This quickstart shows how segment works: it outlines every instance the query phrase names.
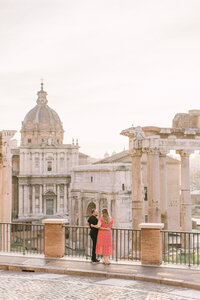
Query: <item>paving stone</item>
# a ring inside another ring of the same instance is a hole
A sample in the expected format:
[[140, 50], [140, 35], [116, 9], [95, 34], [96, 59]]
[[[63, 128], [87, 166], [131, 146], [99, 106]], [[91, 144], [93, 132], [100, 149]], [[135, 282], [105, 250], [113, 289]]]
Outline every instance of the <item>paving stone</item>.
[[95, 298], [99, 300], [187, 300], [200, 300], [200, 291], [172, 286], [163, 285], [154, 283], [119, 279], [100, 279], [97, 277], [83, 277], [67, 275], [43, 273], [26, 273], [20, 272], [2, 271], [0, 274], [0, 300], [48, 300], [52, 299], [65, 300], [92, 300]]

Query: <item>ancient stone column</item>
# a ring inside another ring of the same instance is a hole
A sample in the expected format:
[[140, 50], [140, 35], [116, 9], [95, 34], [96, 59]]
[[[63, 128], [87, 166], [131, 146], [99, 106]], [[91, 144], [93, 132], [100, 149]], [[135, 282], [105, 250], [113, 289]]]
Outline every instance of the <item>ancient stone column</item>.
[[57, 188], [57, 210], [56, 208], [58, 214], [59, 212], [60, 214], [60, 186], [58, 183]]
[[149, 223], [159, 223], [161, 222], [160, 203], [160, 176], [159, 155], [159, 151], [157, 148], [153, 148], [148, 150], [147, 155], [147, 173], [148, 193], [148, 219]]
[[32, 213], [34, 217], [35, 214], [35, 187], [33, 184], [32, 189]]
[[78, 202], [78, 209], [79, 223], [80, 226], [84, 224], [81, 223], [83, 223], [82, 220], [83, 219], [82, 216], [83, 212], [82, 211], [82, 192], [79, 193]]
[[19, 217], [22, 217], [23, 213], [23, 187], [20, 183], [19, 188]]
[[40, 212], [41, 216], [43, 212], [43, 208], [42, 197], [42, 185], [40, 185]]
[[30, 208], [29, 199], [29, 187], [26, 183], [24, 186], [24, 215], [27, 216], [28, 216], [29, 212], [29, 206]]
[[189, 160], [190, 152], [188, 151], [176, 151], [180, 154], [181, 158], [181, 230], [184, 231], [191, 231], [192, 229], [192, 224], [191, 209], [191, 205], [190, 186], [190, 179]]
[[73, 202], [72, 204], [73, 198], [71, 191], [69, 194], [69, 201], [68, 199], [69, 207], [68, 205], [69, 209], [69, 221], [70, 225], [73, 225], [73, 211], [72, 213]]
[[61, 172], [60, 171], [60, 153], [57, 153], [57, 173]]
[[45, 153], [42, 153], [43, 165], [43, 172], [41, 173], [46, 174], [46, 166], [45, 162], [46, 164], [45, 159]]
[[64, 184], [64, 212], [65, 214], [68, 210], [67, 199], [67, 186], [68, 185]]
[[166, 163], [166, 153], [162, 152], [161, 154], [160, 152], [160, 200], [161, 218], [161, 222], [164, 223], [164, 228], [166, 231], [168, 227], [167, 224], [167, 180]]
[[142, 151], [140, 150], [135, 150], [131, 153], [132, 159], [132, 228], [135, 229], [139, 229], [139, 224], [143, 222], [144, 222], [144, 210], [143, 205], [144, 207], [142, 192], [142, 187], [141, 168], [141, 161]]

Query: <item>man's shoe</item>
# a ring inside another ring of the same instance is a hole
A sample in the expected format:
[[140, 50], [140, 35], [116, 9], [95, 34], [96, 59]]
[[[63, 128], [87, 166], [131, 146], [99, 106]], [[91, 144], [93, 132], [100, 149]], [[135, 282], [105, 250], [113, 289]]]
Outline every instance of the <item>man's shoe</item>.
[[91, 262], [94, 264], [99, 263], [101, 261], [97, 259]]

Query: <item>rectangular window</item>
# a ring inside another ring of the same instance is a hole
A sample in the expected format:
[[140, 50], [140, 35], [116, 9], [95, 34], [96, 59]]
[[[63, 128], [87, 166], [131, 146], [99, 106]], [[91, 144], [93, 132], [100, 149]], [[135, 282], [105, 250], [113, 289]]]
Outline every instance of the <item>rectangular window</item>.
[[93, 181], [93, 177], [91, 175], [91, 184]]
[[29, 137], [28, 141], [29, 145], [31, 143], [31, 139]]
[[148, 223], [148, 215], [145, 215], [145, 223]]
[[52, 163], [53, 162], [49, 161], [47, 163], [47, 171], [52, 171]]
[[148, 194], [147, 187], [144, 187], [144, 201], [148, 201]]
[[125, 184], [122, 184], [122, 189], [124, 192], [125, 188]]

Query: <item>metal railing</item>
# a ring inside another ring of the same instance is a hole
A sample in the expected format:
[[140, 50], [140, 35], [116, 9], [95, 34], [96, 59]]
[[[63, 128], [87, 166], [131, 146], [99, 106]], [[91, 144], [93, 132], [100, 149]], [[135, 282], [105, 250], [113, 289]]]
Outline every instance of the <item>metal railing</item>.
[[162, 232], [162, 236], [163, 262], [165, 263], [180, 264], [189, 265], [187, 266], [195, 265], [199, 266], [200, 264], [200, 232], [191, 232], [175, 231], [177, 232], [171, 231], [167, 231], [163, 230]]
[[[112, 235], [113, 251], [111, 259], [116, 261], [121, 260], [140, 261], [141, 257], [141, 234], [140, 230], [124, 229], [120, 229], [112, 228]], [[83, 257], [87, 259], [91, 259], [92, 251], [92, 242], [91, 238], [89, 234], [90, 232], [90, 228], [83, 226], [71, 226], [65, 225], [66, 251], [67, 256], [79, 257]]]
[[27, 254], [42, 254], [44, 251], [44, 225], [39, 225], [24, 223], [0, 223], [0, 251], [3, 252], [13, 252]]

